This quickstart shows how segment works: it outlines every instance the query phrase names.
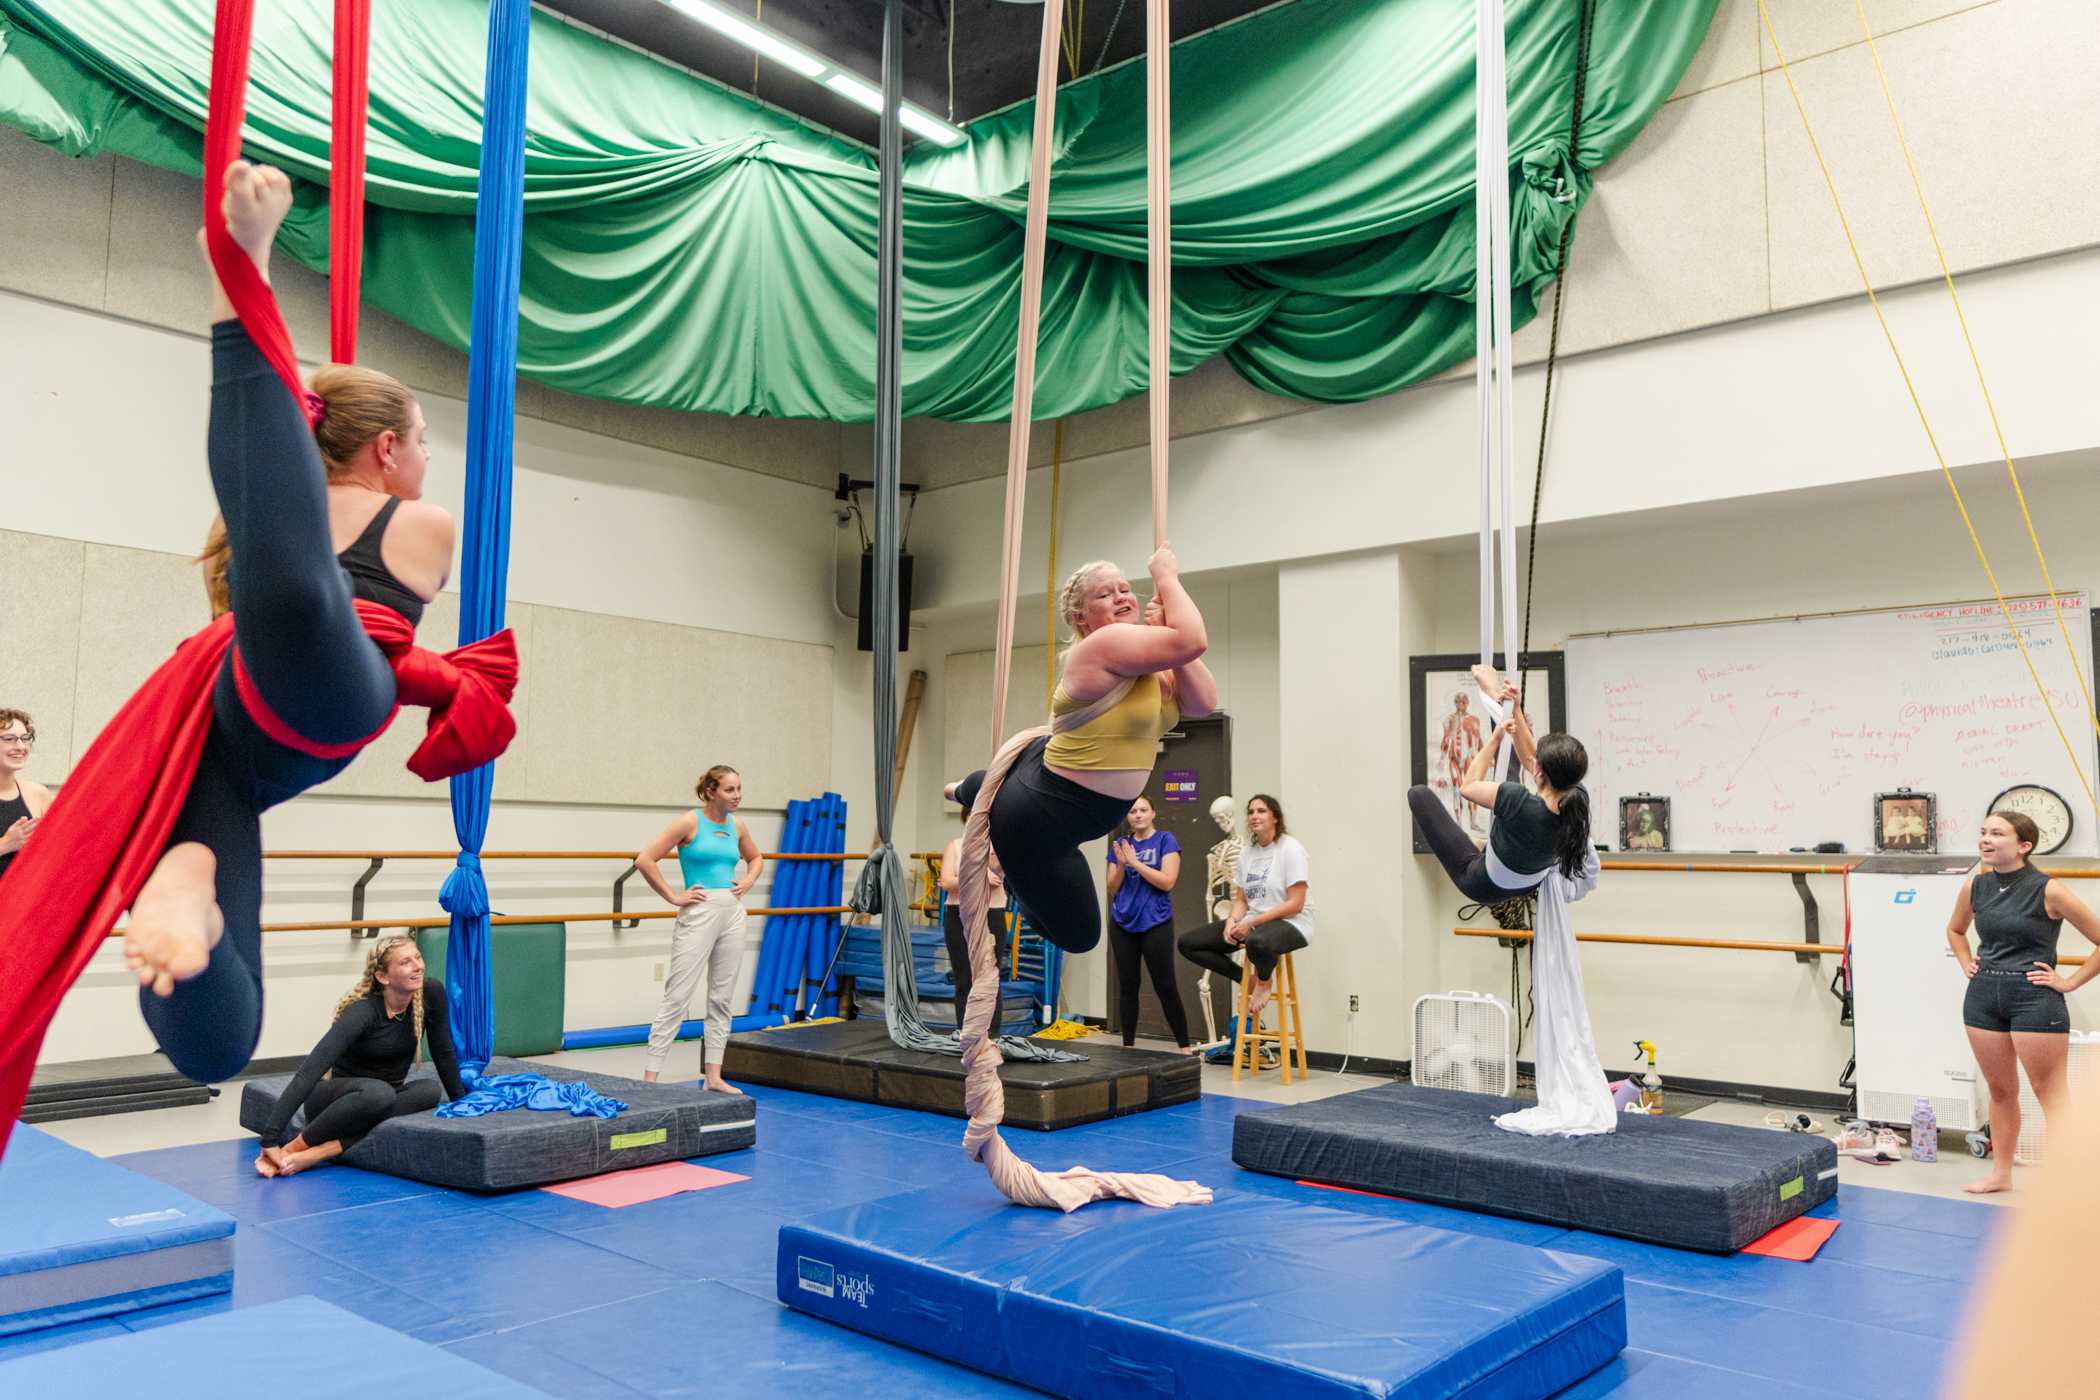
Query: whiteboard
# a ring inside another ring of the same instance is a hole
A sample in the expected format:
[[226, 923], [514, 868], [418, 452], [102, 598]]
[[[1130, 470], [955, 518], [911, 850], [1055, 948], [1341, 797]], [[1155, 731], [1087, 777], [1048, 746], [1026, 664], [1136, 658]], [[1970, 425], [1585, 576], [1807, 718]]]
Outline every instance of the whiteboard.
[[[1995, 795], [2016, 784], [2041, 783], [2065, 797], [2075, 815], [2066, 854], [2096, 853], [2096, 823], [2078, 776], [1996, 603], [1988, 601], [1572, 638], [1566, 648], [1569, 728], [1589, 748], [1597, 840], [1616, 842], [1618, 798], [1646, 792], [1669, 797], [1673, 851], [1777, 851], [1841, 840], [1849, 851], [1873, 851], [1873, 796], [1902, 787], [1936, 794], [1939, 851], [1973, 851], [1975, 829]], [[2094, 767], [2094, 733], [2078, 677], [2090, 683], [2092, 626], [2084, 593], [2058, 593], [2062, 629], [2046, 597], [2010, 600], [2025, 645], [2087, 774]]]

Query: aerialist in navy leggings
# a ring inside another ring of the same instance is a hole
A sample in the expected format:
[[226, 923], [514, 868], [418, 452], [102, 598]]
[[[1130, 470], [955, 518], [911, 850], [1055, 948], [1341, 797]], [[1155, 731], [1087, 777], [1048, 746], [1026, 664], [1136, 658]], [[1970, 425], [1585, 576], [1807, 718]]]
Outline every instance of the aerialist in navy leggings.
[[[238, 661], [269, 711], [313, 747], [357, 745], [384, 726], [396, 702], [396, 674], [353, 610], [353, 583], [333, 544], [328, 472], [303, 409], [226, 306], [221, 292], [222, 318], [212, 326], [213, 380], [207, 446], [210, 474], [231, 551], [230, 586]], [[235, 683], [235, 654], [230, 652], [214, 686], [212, 723], [198, 769], [160, 864], [133, 906], [128, 955], [141, 980], [140, 1006], [161, 1047], [180, 1072], [204, 1082], [224, 1081], [244, 1068], [258, 1040], [262, 1014], [260, 813], [342, 772], [355, 755], [318, 758], [270, 738], [251, 715]], [[237, 164], [228, 176], [227, 208], [236, 237], [261, 264], [290, 198], [281, 173]], [[193, 975], [199, 921], [213, 941], [203, 969]]]

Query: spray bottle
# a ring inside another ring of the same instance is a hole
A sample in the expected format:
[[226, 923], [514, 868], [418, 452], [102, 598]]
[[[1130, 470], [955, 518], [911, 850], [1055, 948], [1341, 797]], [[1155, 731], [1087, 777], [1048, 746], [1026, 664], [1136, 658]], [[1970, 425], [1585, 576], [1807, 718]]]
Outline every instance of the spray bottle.
[[1636, 1043], [1637, 1055], [1646, 1054], [1646, 1072], [1640, 1079], [1640, 1111], [1653, 1115], [1661, 1115], [1664, 1110], [1662, 1082], [1657, 1072], [1657, 1048], [1653, 1042], [1639, 1039]]

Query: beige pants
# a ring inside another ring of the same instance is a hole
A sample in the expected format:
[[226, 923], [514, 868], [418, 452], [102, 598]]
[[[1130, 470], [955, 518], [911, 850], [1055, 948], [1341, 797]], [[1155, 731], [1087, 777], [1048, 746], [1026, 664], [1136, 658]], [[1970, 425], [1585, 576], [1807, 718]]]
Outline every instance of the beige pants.
[[745, 912], [729, 891], [710, 891], [706, 900], [682, 908], [674, 922], [672, 948], [661, 1006], [651, 1028], [647, 1049], [647, 1069], [659, 1073], [704, 976], [707, 988], [703, 1066], [718, 1067], [724, 1059], [732, 1014], [732, 1005], [745, 946]]

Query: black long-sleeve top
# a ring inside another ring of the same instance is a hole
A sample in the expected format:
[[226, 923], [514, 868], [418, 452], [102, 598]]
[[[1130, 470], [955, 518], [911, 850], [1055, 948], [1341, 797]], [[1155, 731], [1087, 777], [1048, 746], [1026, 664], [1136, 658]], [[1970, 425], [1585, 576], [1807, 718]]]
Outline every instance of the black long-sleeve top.
[[[279, 1099], [267, 1129], [260, 1138], [264, 1146], [282, 1145], [291, 1119], [324, 1076], [371, 1078], [400, 1089], [414, 1060], [417, 1047], [412, 1006], [391, 1017], [387, 1014], [381, 990], [375, 988], [371, 994], [343, 1011], [307, 1058]], [[433, 1062], [448, 1100], [462, 1099], [467, 1091], [459, 1078], [457, 1056], [450, 1031], [448, 995], [442, 981], [426, 980], [423, 994], [425, 1034]]]

